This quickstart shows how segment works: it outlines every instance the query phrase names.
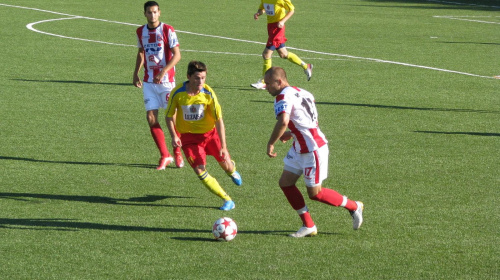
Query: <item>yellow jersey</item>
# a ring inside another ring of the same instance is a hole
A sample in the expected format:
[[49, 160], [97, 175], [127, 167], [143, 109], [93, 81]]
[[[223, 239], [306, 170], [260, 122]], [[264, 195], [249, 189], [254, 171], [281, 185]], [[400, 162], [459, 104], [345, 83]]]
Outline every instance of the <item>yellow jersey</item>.
[[274, 23], [279, 21], [285, 17], [287, 13], [294, 10], [294, 7], [290, 0], [261, 0], [261, 3], [259, 7], [259, 10], [265, 10], [265, 14], [267, 15], [267, 23]]
[[166, 117], [173, 117], [177, 109], [176, 121], [175, 125], [178, 132], [182, 134], [186, 133], [203, 134], [212, 130], [215, 126], [215, 122], [222, 117], [222, 113], [221, 108], [214, 91], [209, 86], [205, 84], [201, 91], [197, 95], [191, 96], [187, 94], [186, 89], [187, 81], [171, 90], [166, 112]]

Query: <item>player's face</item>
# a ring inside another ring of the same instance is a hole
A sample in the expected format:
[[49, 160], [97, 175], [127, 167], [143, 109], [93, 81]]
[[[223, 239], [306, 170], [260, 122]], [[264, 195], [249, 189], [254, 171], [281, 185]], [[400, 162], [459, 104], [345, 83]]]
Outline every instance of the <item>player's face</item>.
[[147, 19], [148, 24], [155, 26], [159, 21], [160, 13], [159, 7], [157, 6], [151, 6], [146, 9], [145, 16]]
[[204, 87], [206, 78], [206, 72], [196, 72], [192, 75], [188, 76], [189, 86], [190, 90], [193, 92], [199, 92]]
[[270, 75], [266, 75], [264, 79], [264, 81], [266, 85], [266, 89], [270, 94], [272, 96], [277, 96], [281, 91], [281, 80], [277, 79], [275, 78], [277, 77], [273, 77]]

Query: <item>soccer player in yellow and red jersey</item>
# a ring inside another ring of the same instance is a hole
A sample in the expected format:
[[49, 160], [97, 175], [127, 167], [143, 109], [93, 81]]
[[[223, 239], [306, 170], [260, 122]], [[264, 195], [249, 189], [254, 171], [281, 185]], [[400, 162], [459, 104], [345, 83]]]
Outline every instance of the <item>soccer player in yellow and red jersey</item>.
[[[197, 61], [191, 61], [188, 65], [187, 76], [188, 80], [172, 90], [168, 103], [166, 113], [167, 126], [171, 135], [173, 147], [181, 147], [188, 162], [207, 189], [224, 200], [221, 210], [229, 211], [235, 208], [235, 203], [219, 184], [217, 180], [209, 174], [206, 168], [206, 156], [210, 155], [214, 157], [225, 172], [237, 186], [242, 185], [242, 179], [231, 158], [226, 146], [225, 129], [220, 105], [214, 91], [206, 83], [207, 68], [204, 63]], [[176, 132], [180, 133], [180, 138]]]
[[262, 76], [257, 82], [250, 85], [257, 89], [265, 89], [264, 76], [267, 70], [272, 67], [272, 55], [275, 49], [282, 58], [289, 60], [289, 61], [302, 67], [309, 81], [312, 75], [312, 71], [313, 65], [304, 62], [295, 54], [288, 51], [285, 46], [287, 39], [285, 36], [285, 23], [294, 13], [295, 8], [294, 7], [290, 0], [261, 0], [260, 6], [254, 15], [254, 19], [256, 20], [265, 13], [267, 17], [268, 40], [265, 48], [262, 54], [264, 60]]

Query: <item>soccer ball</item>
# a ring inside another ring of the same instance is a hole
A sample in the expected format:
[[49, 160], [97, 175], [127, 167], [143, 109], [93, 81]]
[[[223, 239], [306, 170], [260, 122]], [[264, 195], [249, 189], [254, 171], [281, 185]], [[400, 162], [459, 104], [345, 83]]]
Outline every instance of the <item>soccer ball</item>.
[[230, 241], [234, 239], [237, 233], [237, 226], [233, 219], [226, 217], [224, 217], [219, 219], [214, 223], [212, 228], [212, 232], [214, 236], [217, 241]]

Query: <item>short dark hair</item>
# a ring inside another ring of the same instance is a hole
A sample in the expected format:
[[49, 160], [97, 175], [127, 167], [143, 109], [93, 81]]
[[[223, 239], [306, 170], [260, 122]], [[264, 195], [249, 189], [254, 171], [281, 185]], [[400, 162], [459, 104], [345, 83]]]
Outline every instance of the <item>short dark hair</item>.
[[191, 76], [197, 72], [206, 72], [207, 70], [207, 69], [206, 65], [202, 62], [192, 60], [194, 61], [189, 62], [188, 66], [187, 75], [190, 76]]
[[147, 8], [154, 6], [158, 6], [158, 10], [160, 8], [158, 3], [155, 1], [147, 1], [144, 5], [144, 12], [146, 12]]

